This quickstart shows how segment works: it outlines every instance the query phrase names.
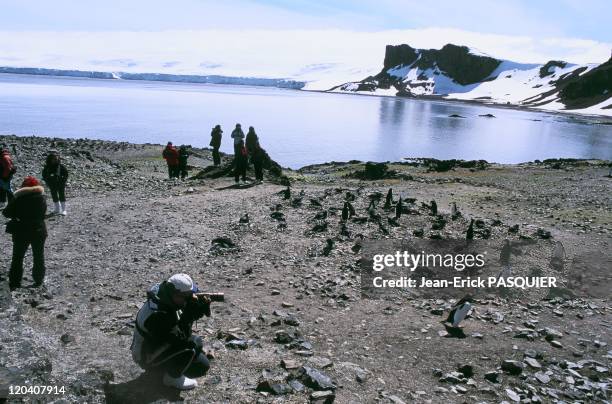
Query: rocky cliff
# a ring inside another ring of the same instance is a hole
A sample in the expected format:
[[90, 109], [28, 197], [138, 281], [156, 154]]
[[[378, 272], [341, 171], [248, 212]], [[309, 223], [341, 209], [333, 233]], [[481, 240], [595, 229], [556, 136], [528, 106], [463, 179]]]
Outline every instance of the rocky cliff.
[[406, 44], [386, 46], [382, 71], [357, 82], [348, 82], [332, 88], [331, 91], [381, 95], [414, 96], [428, 96], [477, 101], [488, 103], [534, 107], [555, 110], [573, 110], [591, 108], [593, 113], [604, 113], [611, 108], [610, 96], [612, 87], [611, 63], [578, 65], [554, 59], [544, 64], [523, 64], [488, 56], [468, 47], [448, 44], [440, 49], [416, 49]]

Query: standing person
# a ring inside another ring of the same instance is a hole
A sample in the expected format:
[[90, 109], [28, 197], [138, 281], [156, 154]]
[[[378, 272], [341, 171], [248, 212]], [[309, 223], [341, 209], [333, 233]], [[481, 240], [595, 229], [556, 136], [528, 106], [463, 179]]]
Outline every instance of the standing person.
[[266, 155], [265, 150], [261, 148], [259, 142], [256, 142], [251, 152], [251, 162], [253, 163], [254, 167], [255, 174], [256, 180], [260, 182], [263, 181], [263, 165]]
[[23, 271], [23, 260], [28, 247], [32, 245], [33, 262], [32, 277], [36, 288], [43, 284], [45, 274], [44, 251], [44, 246], [47, 235], [47, 231], [45, 223], [46, 205], [43, 188], [35, 177], [28, 176], [24, 180], [20, 188], [14, 193], [14, 197], [3, 211], [3, 215], [11, 219], [6, 229], [12, 236], [13, 245], [12, 258], [9, 274], [9, 286], [12, 291], [21, 286]]
[[231, 137], [234, 141], [234, 155], [236, 156], [241, 153], [240, 152], [242, 146], [239, 146], [240, 143], [244, 141], [245, 136], [243, 132], [239, 123], [237, 123], [235, 128], [232, 132]]
[[168, 168], [169, 179], [178, 178], [178, 168], [179, 162], [178, 157], [178, 152], [171, 142], [168, 142], [162, 153], [163, 158], [166, 160]]
[[238, 183], [240, 178], [246, 183], [246, 174], [248, 163], [248, 153], [244, 145], [244, 143], [241, 139], [236, 147], [237, 151], [234, 158], [235, 176], [235, 182]]
[[204, 316], [210, 317], [210, 299], [205, 296], [196, 296], [198, 289], [189, 275], [185, 274], [175, 274], [165, 281], [152, 287], [147, 294], [147, 300], [138, 312], [135, 323], [135, 329], [131, 349], [133, 360], [145, 370], [162, 370], [164, 373], [162, 381], [164, 385], [182, 390], [192, 389], [197, 386], [197, 381], [192, 378], [204, 376], [210, 367], [208, 360], [203, 352], [203, 343], [201, 337], [192, 335], [192, 323]]
[[245, 145], [250, 156], [253, 152], [258, 143], [258, 137], [256, 133], [255, 132], [254, 127], [250, 126], [245, 140]]
[[0, 155], [0, 208], [4, 208], [8, 199], [9, 203], [13, 197], [13, 192], [11, 186], [11, 181], [13, 176], [16, 171], [8, 149], [6, 146], [3, 146]]
[[182, 145], [181, 145], [179, 149], [178, 156], [178, 168], [180, 175], [180, 176], [183, 181], [186, 177], [188, 173], [187, 168], [187, 162], [189, 155], [189, 153], [186, 146]]
[[222, 135], [223, 132], [220, 125], [216, 125], [213, 129], [211, 133], [211, 138], [210, 145], [213, 149], [212, 156], [213, 154], [213, 160], [214, 166], [219, 166], [221, 161], [220, 158], [219, 149], [221, 145]]
[[42, 178], [46, 183], [50, 190], [55, 209], [55, 214], [67, 215], [65, 193], [65, 189], [68, 177], [68, 171], [64, 165], [61, 162], [59, 155], [55, 152], [50, 152], [47, 157], [42, 173]]

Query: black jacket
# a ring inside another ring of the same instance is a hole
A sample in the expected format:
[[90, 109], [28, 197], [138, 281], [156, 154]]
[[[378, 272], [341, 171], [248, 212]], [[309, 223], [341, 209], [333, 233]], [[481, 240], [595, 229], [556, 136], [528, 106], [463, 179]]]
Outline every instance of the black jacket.
[[246, 136], [245, 143], [245, 145], [249, 153], [252, 153], [255, 148], [257, 147], [258, 143], [258, 138], [257, 134], [253, 131], [249, 131]]
[[45, 165], [42, 172], [42, 177], [49, 187], [54, 187], [63, 186], [66, 184], [68, 177], [68, 171], [63, 164], [59, 163], [58, 165], [53, 166], [49, 165]]
[[263, 164], [266, 158], [267, 154], [265, 150], [258, 145], [260, 144], [256, 144], [256, 145], [251, 151], [251, 162], [254, 164]]
[[5, 217], [15, 220], [17, 223], [12, 234], [18, 236], [30, 238], [47, 236], [47, 231], [45, 221], [45, 216], [47, 207], [44, 194], [44, 188], [41, 186], [23, 187], [14, 192], [14, 197], [2, 212]]
[[185, 149], [179, 149], [179, 158], [178, 156], [179, 162], [179, 167], [185, 168], [187, 167], [187, 163], [189, 156], [189, 152]]
[[222, 132], [219, 130], [213, 129], [211, 133], [211, 137], [210, 146], [216, 149], [220, 148], [221, 144], [222, 136]]
[[144, 325], [147, 331], [147, 338], [150, 346], [159, 346], [165, 344], [170, 344], [170, 349], [175, 350], [189, 348], [193, 348], [193, 343], [190, 339], [192, 333], [191, 331], [193, 322], [199, 319], [205, 315], [210, 317], [210, 305], [190, 300], [184, 308], [180, 309], [172, 305], [170, 298], [167, 292], [166, 282], [163, 282], [157, 291], [153, 290], [149, 291], [147, 295], [149, 299], [157, 305], [157, 309], [145, 320]]

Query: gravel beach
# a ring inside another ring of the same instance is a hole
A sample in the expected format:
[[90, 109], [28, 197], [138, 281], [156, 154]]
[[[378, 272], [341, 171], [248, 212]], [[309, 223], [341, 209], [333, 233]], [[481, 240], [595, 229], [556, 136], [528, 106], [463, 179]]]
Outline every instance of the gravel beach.
[[[192, 149], [189, 180], [168, 180], [161, 145], [143, 145], [82, 139], [0, 136], [0, 144], [7, 144], [18, 169], [14, 186], [26, 175], [40, 175], [47, 150], [58, 150], [70, 173], [67, 189], [68, 216], [49, 216], [45, 287], [31, 288], [31, 254], [26, 255], [24, 288], [8, 292], [11, 240], [3, 231], [0, 236], [0, 398], [7, 394], [8, 385], [65, 385], [65, 393], [43, 398], [63, 402], [131, 402], [172, 401], [230, 403], [301, 403], [504, 402], [608, 402], [612, 377], [610, 274], [601, 280], [604, 293], [590, 298], [556, 294], [559, 290], [477, 297], [471, 316], [462, 323], [467, 338], [449, 338], [442, 323], [455, 300], [418, 295], [364, 300], [360, 288], [359, 243], [363, 240], [410, 238], [464, 239], [471, 218], [476, 219], [476, 239], [562, 241], [568, 261], [586, 250], [610, 255], [612, 238], [612, 181], [609, 161], [560, 160], [509, 165], [459, 162], [448, 167], [442, 162], [423, 160], [367, 168], [362, 162], [326, 163], [296, 170], [266, 171], [263, 184], [235, 187], [233, 177], [221, 175], [232, 157], [223, 156], [222, 169], [213, 171], [210, 149]], [[195, 333], [203, 336], [212, 359], [210, 371], [193, 391], [178, 393], [147, 376], [131, 359], [130, 349], [135, 317], [149, 287], [177, 272], [190, 273], [204, 291], [225, 292], [226, 302], [213, 304], [213, 315], [194, 324]], [[408, 213], [394, 223], [392, 211], [382, 208], [388, 188], [406, 201]], [[339, 223], [343, 204], [350, 197], [357, 214], [343, 226]], [[368, 207], [373, 199], [381, 221], [372, 220]], [[430, 215], [425, 204], [437, 202], [439, 217]], [[454, 220], [450, 219], [453, 201], [462, 214]], [[545, 268], [548, 261], [535, 257], [532, 265]], [[567, 281], [569, 264], [558, 279]]]

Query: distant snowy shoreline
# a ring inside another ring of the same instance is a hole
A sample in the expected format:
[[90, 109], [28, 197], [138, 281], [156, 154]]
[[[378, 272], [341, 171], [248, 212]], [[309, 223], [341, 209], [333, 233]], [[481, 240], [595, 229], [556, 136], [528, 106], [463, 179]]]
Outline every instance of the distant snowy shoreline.
[[308, 82], [285, 79], [246, 77], [238, 77], [218, 75], [184, 75], [160, 73], [137, 73], [111, 72], [21, 67], [12, 67], [0, 66], [0, 74], [10, 74], [34, 76], [47, 76], [107, 80], [150, 81], [178, 83], [258, 86], [298, 90], [312, 92], [367, 96], [396, 98], [407, 98], [428, 101], [440, 101], [445, 102], [478, 105], [496, 108], [506, 108], [519, 110], [588, 117], [603, 118], [607, 121], [611, 118], [609, 115], [585, 112], [578, 110], [554, 110], [514, 104], [492, 102], [487, 100], [448, 98], [442, 95], [422, 95], [400, 96], [379, 91], [371, 92], [356, 92], [308, 88]]
[[0, 73], [10, 74], [33, 75], [68, 77], [115, 80], [156, 81], [169, 82], [192, 83], [241, 85], [261, 86], [282, 88], [299, 89], [304, 88], [305, 82], [284, 79], [268, 78], [246, 77], [237, 77], [217, 75], [181, 75], [162, 73], [136, 73], [69, 70], [41, 68], [19, 67], [0, 67]]

